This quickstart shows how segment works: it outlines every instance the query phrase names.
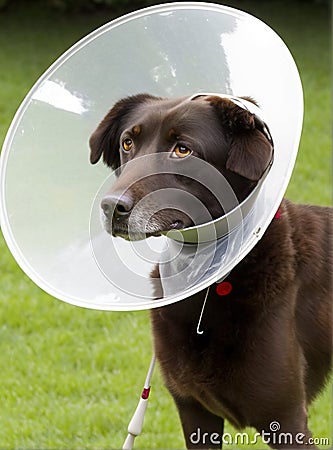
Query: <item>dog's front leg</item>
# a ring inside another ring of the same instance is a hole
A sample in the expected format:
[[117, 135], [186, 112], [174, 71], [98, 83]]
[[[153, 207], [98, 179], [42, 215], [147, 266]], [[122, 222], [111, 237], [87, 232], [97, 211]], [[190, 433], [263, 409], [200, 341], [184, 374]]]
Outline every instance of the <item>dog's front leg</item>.
[[207, 410], [197, 401], [191, 398], [181, 398], [173, 397], [177, 406], [181, 421], [187, 449], [221, 449], [224, 423], [224, 419], [213, 414]]

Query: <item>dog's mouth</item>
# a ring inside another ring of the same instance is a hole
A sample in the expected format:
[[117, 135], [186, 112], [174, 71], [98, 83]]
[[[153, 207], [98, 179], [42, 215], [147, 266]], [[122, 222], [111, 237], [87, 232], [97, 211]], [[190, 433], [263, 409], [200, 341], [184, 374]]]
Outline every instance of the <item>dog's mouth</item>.
[[158, 237], [166, 233], [171, 230], [180, 230], [186, 228], [182, 220], [177, 219], [169, 225], [170, 226], [154, 230], [148, 229], [143, 230], [137, 229], [130, 229], [125, 226], [112, 226], [111, 234], [115, 237], [122, 237], [122, 238], [130, 241], [139, 240], [145, 239], [151, 237]]
[[192, 220], [184, 213], [180, 213], [181, 217], [172, 217], [173, 214], [170, 211], [166, 210], [158, 215], [154, 215], [147, 220], [143, 220], [143, 218], [131, 218], [131, 215], [127, 218], [117, 217], [110, 220], [103, 218], [103, 225], [106, 231], [113, 236], [122, 238], [129, 241], [135, 241], [145, 239], [151, 237], [158, 237], [172, 230], [180, 230], [192, 226], [193, 224]]

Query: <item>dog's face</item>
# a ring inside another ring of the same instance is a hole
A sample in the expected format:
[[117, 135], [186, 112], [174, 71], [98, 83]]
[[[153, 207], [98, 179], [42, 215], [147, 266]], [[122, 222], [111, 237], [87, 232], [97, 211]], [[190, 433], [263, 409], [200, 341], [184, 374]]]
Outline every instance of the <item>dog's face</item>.
[[201, 96], [192, 100], [188, 98], [168, 99], [157, 98], [146, 94], [141, 94], [120, 100], [108, 113], [90, 138], [91, 155], [90, 160], [93, 165], [103, 156], [104, 162], [113, 169], [122, 168], [120, 175], [110, 191], [101, 203], [106, 231], [116, 236], [135, 239], [156, 235], [171, 229], [180, 229], [207, 221], [199, 212], [194, 220], [195, 214], [188, 214], [184, 202], [192, 196], [204, 205], [212, 220], [229, 211], [224, 202], [218, 201], [215, 195], [201, 182], [190, 175], [193, 161], [203, 160], [210, 164], [228, 181], [239, 203], [248, 195], [261, 177], [272, 159], [272, 146], [264, 130], [264, 125], [258, 117], [228, 99], [212, 96]]

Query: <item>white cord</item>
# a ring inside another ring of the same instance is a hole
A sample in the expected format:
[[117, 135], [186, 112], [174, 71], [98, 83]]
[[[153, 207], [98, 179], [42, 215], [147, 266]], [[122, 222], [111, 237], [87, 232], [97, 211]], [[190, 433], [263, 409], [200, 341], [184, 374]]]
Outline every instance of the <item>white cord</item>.
[[149, 389], [151, 385], [151, 380], [155, 364], [156, 360], [155, 354], [153, 353], [150, 364], [147, 374], [144, 386], [145, 389]]
[[201, 311], [201, 312], [197, 326], [197, 334], [203, 334], [203, 330], [200, 330], [200, 327], [203, 314], [205, 307], [209, 292], [210, 288], [210, 285], [207, 289], [205, 297]]
[[136, 437], [141, 434], [143, 426], [145, 412], [148, 404], [148, 400], [150, 391], [150, 383], [154, 368], [156, 359], [155, 355], [153, 353], [151, 360], [143, 390], [136, 409], [128, 426], [128, 435], [123, 445], [122, 450], [132, 450], [134, 443]]

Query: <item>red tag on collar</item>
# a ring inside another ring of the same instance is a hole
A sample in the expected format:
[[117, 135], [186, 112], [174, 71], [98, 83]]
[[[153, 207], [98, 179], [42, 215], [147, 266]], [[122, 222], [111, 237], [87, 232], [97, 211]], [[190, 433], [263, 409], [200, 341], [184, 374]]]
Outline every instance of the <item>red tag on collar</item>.
[[281, 218], [281, 208], [279, 207], [274, 217], [277, 221], [278, 220]]
[[217, 295], [221, 296], [225, 296], [231, 293], [232, 289], [233, 289], [231, 283], [227, 281], [223, 281], [223, 282], [217, 284], [216, 289], [216, 291]]

